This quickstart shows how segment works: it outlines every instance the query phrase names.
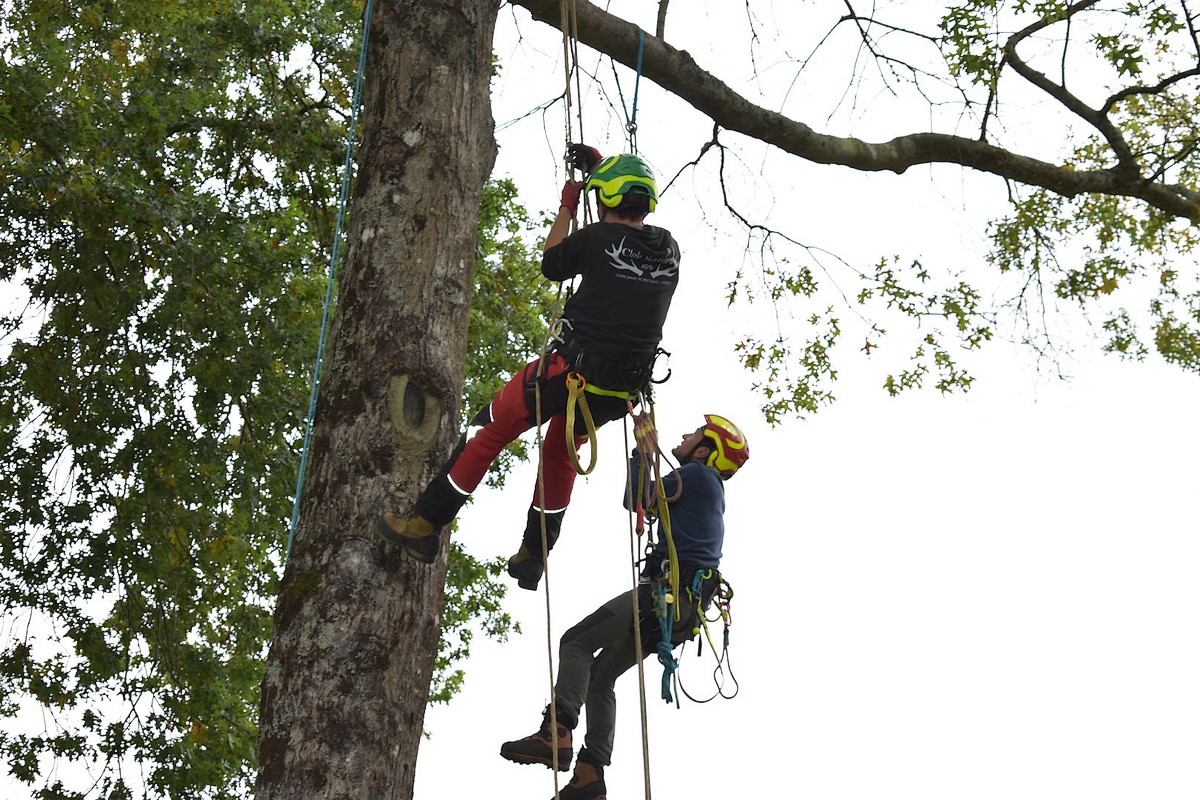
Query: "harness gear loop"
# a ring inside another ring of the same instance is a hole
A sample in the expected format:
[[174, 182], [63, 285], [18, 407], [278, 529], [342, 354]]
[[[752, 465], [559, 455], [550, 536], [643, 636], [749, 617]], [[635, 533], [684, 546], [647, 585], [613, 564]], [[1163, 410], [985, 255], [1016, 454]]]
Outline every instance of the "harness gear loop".
[[[654, 385], [666, 383], [670, 378], [673, 372], [670, 366], [670, 361], [671, 353], [658, 346], [654, 355], [654, 359], [651, 368], [650, 384]], [[659, 379], [654, 377], [654, 370], [656, 369], [659, 356], [666, 356], [667, 364], [667, 368], [666, 375]]]
[[[573, 467], [579, 475], [588, 475], [593, 471], [596, 465], [598, 454], [598, 446], [595, 423], [590, 411], [586, 397], [587, 381], [583, 376], [573, 371], [568, 373], [566, 380], [568, 392], [566, 411], [566, 436], [567, 448]], [[584, 422], [586, 430], [585, 438], [590, 441], [590, 462], [585, 470], [581, 465], [576, 447], [575, 424], [576, 405]]]

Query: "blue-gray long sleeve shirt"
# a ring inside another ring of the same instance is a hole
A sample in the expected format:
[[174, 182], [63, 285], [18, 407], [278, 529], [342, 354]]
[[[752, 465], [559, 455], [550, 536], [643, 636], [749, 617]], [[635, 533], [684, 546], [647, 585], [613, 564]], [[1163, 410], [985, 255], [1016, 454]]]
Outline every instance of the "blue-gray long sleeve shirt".
[[[672, 535], [681, 564], [704, 569], [719, 567], [723, 547], [725, 498], [723, 479], [717, 470], [701, 463], [692, 461], [663, 477], [664, 495], [669, 498], [675, 495], [682, 484], [682, 492], [669, 506]], [[641, 483], [643, 464], [640, 454], [635, 451], [631, 458], [630, 467], [632, 489], [627, 489], [626, 499], [637, 494], [637, 488]], [[669, 555], [665, 535], [661, 535], [655, 554], [664, 559]]]

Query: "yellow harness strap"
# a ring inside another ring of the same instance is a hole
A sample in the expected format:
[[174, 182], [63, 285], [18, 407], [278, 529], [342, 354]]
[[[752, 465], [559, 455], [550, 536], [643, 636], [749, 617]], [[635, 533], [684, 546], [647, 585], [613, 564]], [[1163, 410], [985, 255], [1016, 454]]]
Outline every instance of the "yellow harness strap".
[[[569, 372], [566, 379], [568, 393], [566, 409], [566, 443], [573, 467], [579, 475], [589, 475], [596, 466], [598, 454], [595, 423], [587, 403], [586, 392], [590, 388], [583, 376], [575, 372]], [[582, 468], [575, 442], [575, 416], [577, 404], [586, 428], [586, 438], [591, 442], [591, 452], [590, 463], [586, 469]], [[600, 390], [597, 394], [608, 391]]]
[[584, 391], [597, 395], [602, 396], [618, 397], [627, 401], [632, 401], [636, 395], [629, 392], [621, 390], [615, 390], [605, 389], [586, 382], [586, 379], [584, 382]]

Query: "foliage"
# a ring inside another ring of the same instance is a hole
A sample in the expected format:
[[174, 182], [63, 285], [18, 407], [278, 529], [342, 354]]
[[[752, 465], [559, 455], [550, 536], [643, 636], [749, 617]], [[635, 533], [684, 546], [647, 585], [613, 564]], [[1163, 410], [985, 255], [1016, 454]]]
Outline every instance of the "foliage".
[[[17, 2], [4, 28], [1, 213], [10, 223], [0, 240], [4, 274], [29, 300], [21, 314], [5, 320], [11, 346], [1, 367], [0, 434], [9, 457], [0, 492], [4, 532], [0, 553], [5, 631], [0, 677], [10, 712], [39, 708], [44, 732], [30, 733], [29, 718], [6, 721], [0, 744], [12, 773], [54, 797], [127, 796], [139, 782], [153, 796], [240, 797], [252, 775], [257, 691], [289, 501], [295, 482], [295, 443], [323, 296], [322, 255], [329, 248], [340, 142], [344, 137], [335, 82], [314, 86], [314, 74], [345, 75], [352, 53], [341, 35], [352, 15], [299, 3], [100, 3], [85, 7]], [[49, 785], [57, 761], [94, 765], [93, 784]], [[322, 39], [333, 44], [301, 68], [288, 58]]]
[[[1013, 213], [993, 223], [991, 262], [1003, 271], [1023, 272], [1029, 277], [1019, 302], [1040, 312], [1044, 306], [1039, 296], [1045, 294], [1100, 314], [1106, 350], [1128, 358], [1143, 359], [1149, 354], [1148, 340], [1165, 360], [1191, 371], [1200, 371], [1196, 350], [1195, 309], [1200, 303], [1196, 273], [1180, 269], [1200, 243], [1200, 231], [1125, 198], [1097, 195], [1066, 198], [1041, 190], [1013, 200]], [[1170, 150], [1186, 140], [1192, 148], [1200, 137], [1195, 121], [1200, 105], [1196, 98], [1176, 98], [1165, 105], [1157, 98], [1131, 97], [1121, 105], [1132, 145], [1153, 169], [1177, 172], [1180, 183], [1196, 184], [1200, 178], [1200, 165], [1191, 162], [1171, 163]], [[1085, 168], [1106, 164], [1104, 145], [1092, 140], [1074, 152], [1073, 162]], [[1117, 299], [1122, 289], [1127, 289], [1139, 281], [1142, 292], [1133, 294], [1143, 309], [1132, 312]], [[1160, 140], [1174, 140], [1169, 149], [1162, 149]]]
[[[779, 324], [774, 334], [745, 336], [736, 346], [760, 393], [768, 421], [812, 413], [833, 400], [833, 385], [857, 349], [869, 357], [886, 342], [910, 354], [907, 364], [876, 360], [885, 391], [893, 395], [925, 385], [944, 392], [968, 390], [974, 379], [965, 365], [969, 354], [996, 338], [1013, 338], [1049, 358], [1078, 342], [1079, 320], [1098, 332], [1105, 350], [1138, 359], [1152, 352], [1188, 370], [1198, 371], [1200, 284], [1195, 266], [1200, 208], [1200, 16], [1186, 4], [1150, 1], [1126, 3], [989, 0], [948, 4], [930, 17], [899, 4], [848, 5], [823, 30], [816, 11], [811, 16], [814, 46], [785, 84], [788, 98], [815, 95], [839, 73], [825, 128], [846, 120], [854, 136], [895, 110], [916, 111], [938, 133], [895, 136], [894, 125], [879, 126], [895, 138], [876, 144], [830, 135], [805, 153], [853, 166], [866, 147], [877, 151], [880, 160], [863, 169], [887, 169], [889, 153], [922, 150], [911, 163], [951, 163], [1005, 175], [1011, 207], [990, 226], [990, 273], [963, 266], [950, 275], [918, 254], [880, 253], [872, 267], [850, 264], [821, 247], [797, 241], [788, 223], [768, 227], [768, 211], [748, 211], [757, 197], [735, 197], [731, 189], [751, 175], [731, 173], [721, 118], [693, 166], [710, 153], [719, 153], [720, 197], [728, 213], [748, 231], [747, 256], [758, 251], [760, 270], [741, 270], [729, 291], [730, 300], [770, 301]], [[753, 37], [753, 65], [773, 62], [764, 37]], [[824, 112], [810, 97], [802, 105], [805, 120], [819, 120]], [[778, 58], [785, 60], [805, 45], [781, 40]], [[993, 154], [998, 163], [980, 166], [972, 157]], [[763, 89], [763, 108], [783, 106]], [[857, 104], [874, 97], [883, 114]], [[798, 130], [789, 141], [815, 138]], [[992, 153], [968, 149], [983, 142]], [[847, 276], [862, 288], [847, 291]], [[767, 85], [767, 70], [755, 75]]]
[[[0, 323], [0, 446], [7, 455], [0, 477], [0, 749], [9, 773], [46, 797], [244, 797], [253, 778], [258, 692], [291, 506], [336, 215], [361, 6], [310, 2], [100, 2], [82, 6], [16, 0], [0, 25], [0, 216], [0, 273], [14, 304]], [[504, 348], [537, 340], [545, 323], [529, 308], [503, 307], [536, 297], [541, 285], [519, 294], [497, 291], [511, 273], [528, 274], [527, 216], [503, 182], [487, 190], [478, 277], [497, 301], [476, 311], [474, 369], [491, 375], [512, 365]], [[472, 625], [501, 638], [512, 626], [497, 604], [504, 590], [493, 578], [498, 568], [455, 554], [435, 697], [446, 700], [462, 680], [452, 665], [467, 653]], [[495, 386], [471, 382], [466, 393], [474, 399]]]

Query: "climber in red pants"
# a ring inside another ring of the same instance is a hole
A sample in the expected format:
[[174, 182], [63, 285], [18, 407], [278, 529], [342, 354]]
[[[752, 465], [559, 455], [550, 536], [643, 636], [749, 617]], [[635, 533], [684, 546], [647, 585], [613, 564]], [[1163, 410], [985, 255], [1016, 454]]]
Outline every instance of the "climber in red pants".
[[[542, 454], [545, 493], [535, 492], [519, 551], [509, 559], [508, 572], [525, 589], [536, 590], [544, 570], [541, 519], [545, 520], [547, 547], [553, 547], [558, 537], [576, 474], [566, 440], [567, 377], [575, 372], [585, 380], [588, 404], [596, 427], [622, 416], [648, 387], [664, 324], [679, 277], [680, 249], [669, 231], [643, 222], [657, 206], [658, 192], [652, 171], [639, 156], [625, 154], [603, 158], [593, 147], [571, 145], [575, 165], [589, 175], [586, 181], [568, 181], [562, 192], [561, 205], [544, 244], [542, 274], [549, 279], [562, 282], [580, 276], [580, 283], [565, 306], [558, 336], [543, 357], [528, 364], [503, 387], [488, 406], [477, 413], [446, 465], [423, 491], [408, 517], [385, 513], [377, 521], [380, 534], [426, 564], [434, 560], [440, 548], [440, 532], [456, 515], [502, 449], [539, 421], [538, 396], [541, 420], [550, 422]], [[582, 191], [595, 190], [599, 221], [568, 234]], [[585, 430], [581, 420], [576, 420], [575, 430]], [[585, 440], [576, 435], [575, 449]]]

